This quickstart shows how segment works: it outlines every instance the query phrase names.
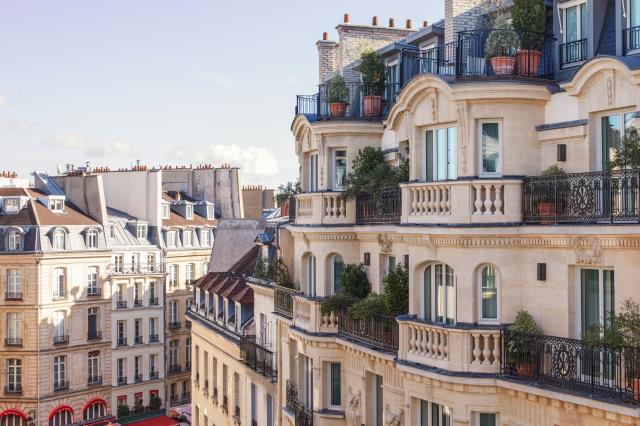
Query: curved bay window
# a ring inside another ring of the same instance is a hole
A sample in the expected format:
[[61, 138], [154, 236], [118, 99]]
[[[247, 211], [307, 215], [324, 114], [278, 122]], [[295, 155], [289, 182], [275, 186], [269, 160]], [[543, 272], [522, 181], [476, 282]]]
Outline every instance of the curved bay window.
[[456, 288], [453, 268], [443, 263], [435, 263], [427, 266], [424, 271], [422, 295], [422, 318], [427, 321], [431, 321], [439, 323], [454, 324], [456, 321]]
[[485, 322], [498, 322], [498, 310], [499, 306], [498, 301], [498, 281], [496, 268], [491, 265], [486, 265], [480, 268], [479, 285], [479, 320]]
[[342, 286], [342, 277], [344, 269], [344, 262], [342, 256], [338, 255], [333, 255], [331, 263], [331, 273], [332, 283], [331, 294], [337, 294], [340, 290]]

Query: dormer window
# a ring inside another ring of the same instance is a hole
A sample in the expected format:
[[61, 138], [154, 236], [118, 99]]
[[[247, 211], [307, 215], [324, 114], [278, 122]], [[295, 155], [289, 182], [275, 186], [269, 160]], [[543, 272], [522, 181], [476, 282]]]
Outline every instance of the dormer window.
[[65, 250], [66, 242], [66, 235], [65, 231], [59, 229], [54, 232], [53, 237], [53, 248], [56, 250]]
[[190, 220], [193, 219], [193, 206], [191, 205], [186, 205], [185, 212], [185, 214], [186, 218]]
[[4, 205], [3, 209], [4, 213], [12, 214], [17, 213], [20, 209], [20, 199], [18, 198], [5, 198], [4, 201]]
[[176, 231], [174, 230], [169, 230], [171, 231], [167, 231], [166, 234], [167, 238], [166, 239], [166, 243], [168, 247], [175, 247], [176, 245]]
[[147, 234], [148, 228], [146, 224], [140, 224], [138, 225], [137, 226], [137, 238], [139, 239], [143, 239], [147, 238]]
[[7, 238], [7, 246], [9, 251], [18, 251], [22, 249], [22, 234], [17, 230], [14, 229], [9, 231]]
[[201, 232], [201, 245], [206, 247], [210, 246], [210, 231], [207, 229], [202, 229]]
[[208, 205], [207, 208], [207, 219], [212, 220], [210, 219], [214, 219], [214, 206], [210, 205]]
[[113, 224], [109, 224], [108, 226], [109, 238], [115, 238], [115, 225]]
[[64, 212], [64, 200], [59, 198], [50, 198], [49, 203], [49, 210], [53, 212], [60, 213]]
[[193, 234], [191, 230], [184, 230], [183, 233], [183, 246], [188, 247], [192, 246]]
[[162, 207], [162, 219], [169, 219], [170, 217], [170, 206], [167, 204], [163, 204]]
[[97, 249], [98, 247], [98, 232], [96, 229], [92, 229], [87, 232], [86, 239], [86, 245], [88, 249]]

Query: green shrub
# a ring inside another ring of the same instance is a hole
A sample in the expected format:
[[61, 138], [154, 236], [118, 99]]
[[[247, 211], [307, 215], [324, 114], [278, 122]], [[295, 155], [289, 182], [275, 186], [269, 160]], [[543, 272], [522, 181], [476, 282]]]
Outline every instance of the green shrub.
[[555, 176], [562, 177], [566, 176], [566, 172], [560, 167], [556, 164], [553, 165], [549, 167], [541, 173], [541, 176], [546, 177]]
[[382, 295], [374, 293], [370, 293], [367, 297], [354, 303], [350, 308], [348, 312], [349, 318], [354, 321], [365, 320], [371, 319], [376, 315], [387, 315], [387, 299]]
[[341, 281], [342, 286], [340, 292], [359, 300], [364, 298], [370, 293], [371, 285], [369, 281], [363, 264], [359, 264], [345, 264], [343, 271]]
[[507, 56], [514, 56], [519, 43], [518, 36], [513, 30], [512, 26], [504, 16], [498, 16], [495, 21], [493, 28], [488, 37], [485, 46], [485, 51], [488, 58]]
[[621, 143], [616, 153], [615, 159], [611, 161], [608, 165], [610, 169], [636, 169], [640, 168], [640, 132], [637, 128], [632, 126], [626, 129]]
[[152, 410], [158, 410], [162, 405], [162, 399], [157, 395], [152, 395], [150, 398], [149, 404], [149, 408]]
[[516, 317], [513, 323], [509, 328], [512, 332], [520, 333], [537, 335], [541, 334], [535, 320], [531, 314], [526, 311], [521, 309], [517, 312]]
[[121, 405], [118, 405], [117, 408], [117, 417], [124, 417], [130, 415], [131, 411], [129, 406], [125, 404]]
[[401, 263], [395, 266], [387, 275], [383, 280], [384, 291], [383, 294], [387, 308], [386, 310], [388, 315], [395, 316], [408, 313], [409, 303], [409, 282], [408, 269]]
[[346, 199], [355, 199], [358, 195], [365, 194], [370, 194], [374, 196], [387, 187], [397, 186], [401, 182], [408, 181], [408, 161], [402, 162], [400, 166], [393, 166], [385, 162], [383, 153], [380, 148], [368, 147], [359, 150], [352, 164], [353, 169], [347, 176], [345, 186], [341, 196]]
[[321, 312], [323, 315], [327, 315], [331, 313], [331, 312], [338, 313], [345, 311], [355, 303], [359, 300], [351, 295], [340, 292], [340, 293], [330, 296], [324, 299], [321, 303]]
[[361, 54], [361, 58], [359, 68], [361, 74], [365, 92], [364, 95], [376, 95], [381, 96], [384, 90], [385, 76], [385, 66], [381, 56], [375, 51], [371, 49], [366, 49]]
[[328, 103], [348, 103], [349, 99], [349, 90], [344, 79], [341, 75], [337, 75], [330, 80], [329, 79], [327, 90]]
[[513, 27], [518, 34], [520, 41], [520, 48], [530, 50], [540, 50], [544, 38], [545, 20], [545, 6], [543, 0], [514, 0], [514, 4], [511, 13], [513, 23]]

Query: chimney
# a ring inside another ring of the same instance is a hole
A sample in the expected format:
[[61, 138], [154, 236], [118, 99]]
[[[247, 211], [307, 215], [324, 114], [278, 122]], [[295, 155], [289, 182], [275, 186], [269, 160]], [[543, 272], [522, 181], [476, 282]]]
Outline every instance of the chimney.
[[350, 19], [350, 15], [347, 13], [345, 13], [343, 17], [343, 23], [345, 24], [349, 24]]
[[389, 18], [389, 25], [387, 25], [391, 28], [393, 28], [395, 25], [394, 18]]
[[328, 32], [323, 32], [322, 40], [325, 41], [329, 40], [328, 39]]
[[[319, 83], [321, 84], [325, 82], [326, 76], [332, 74], [336, 69], [336, 61], [337, 43], [329, 40], [328, 33], [323, 31], [322, 38], [316, 44], [318, 50], [319, 68]], [[348, 20], [347, 15], [345, 14], [346, 19]]]
[[372, 26], [377, 26], [378, 24], [378, 18], [377, 16], [373, 16], [372, 21]]
[[412, 23], [411, 19], [407, 19], [406, 22], [406, 27], [407, 29], [411, 29], [412, 27]]
[[427, 28], [428, 26], [428, 22], [429, 21], [425, 20], [423, 22], [423, 28]]
[[484, 0], [445, 0], [445, 43], [455, 41], [456, 34], [461, 31], [469, 30], [475, 28], [478, 20], [482, 13]]

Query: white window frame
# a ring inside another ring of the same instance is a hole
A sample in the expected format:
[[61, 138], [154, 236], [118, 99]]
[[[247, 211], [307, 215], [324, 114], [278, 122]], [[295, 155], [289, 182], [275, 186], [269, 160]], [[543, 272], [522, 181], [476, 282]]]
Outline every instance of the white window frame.
[[201, 245], [207, 247], [211, 246], [210, 245], [210, 230], [208, 229], [203, 229], [200, 231], [201, 239]]
[[[457, 179], [457, 164], [458, 154], [457, 150], [458, 134], [457, 126], [451, 125], [439, 126], [427, 129], [424, 134], [424, 160], [422, 177], [424, 181], [437, 182]], [[446, 160], [445, 170], [444, 172], [445, 176], [443, 180], [438, 175], [439, 166], [438, 161], [439, 158], [438, 135], [439, 130], [444, 130], [444, 138], [445, 152], [444, 157]], [[431, 157], [433, 177], [428, 181], [427, 170], [427, 159]], [[427, 152], [427, 142], [429, 131], [433, 136], [431, 153]], [[450, 143], [454, 144], [454, 153], [453, 158], [449, 158]], [[449, 169], [450, 162], [454, 164], [455, 170], [454, 174], [450, 176]], [[453, 141], [450, 140], [450, 130], [453, 130]]]
[[148, 230], [148, 226], [145, 224], [138, 224], [136, 228], [136, 235], [138, 239], [146, 239], [147, 237]]
[[189, 263], [185, 265], [185, 283], [188, 285], [192, 284], [195, 280], [195, 264], [191, 263]]
[[[583, 5], [587, 8], [587, 17], [589, 12], [588, 9], [588, 5], [586, 0], [573, 0], [562, 3], [558, 3], [559, 16], [562, 36], [562, 44], [567, 43], [566, 36], [567, 32], [566, 25], [566, 10], [573, 7]], [[579, 35], [578, 40], [584, 39], [582, 28], [581, 16], [578, 13], [577, 24], [577, 32]]]
[[86, 238], [86, 245], [87, 249], [97, 249], [98, 247], [98, 231], [95, 229], [91, 229], [87, 231]]
[[[485, 263], [480, 266], [477, 271], [477, 293], [478, 301], [477, 305], [478, 319], [478, 323], [483, 324], [500, 324], [500, 312], [501, 314], [500, 305], [500, 274], [498, 268], [492, 264]], [[483, 293], [482, 280], [483, 270], [488, 267], [492, 267], [495, 273], [496, 304], [496, 318], [484, 318], [482, 311], [482, 301]]]
[[[331, 186], [334, 191], [343, 191], [345, 187], [338, 187], [336, 180], [336, 173], [337, 169], [336, 166], [336, 162], [338, 158], [344, 158], [345, 162], [345, 182], [348, 174], [348, 151], [346, 147], [342, 148], [333, 148], [331, 152], [331, 160], [332, 158], [331, 167]], [[338, 157], [337, 152], [344, 152], [344, 157]]]
[[67, 285], [66, 274], [66, 269], [61, 267], [54, 269], [53, 280], [53, 290], [52, 294], [54, 299], [61, 298], [66, 298], [66, 289]]
[[99, 352], [95, 351], [90, 351], [87, 356], [87, 372], [89, 379], [100, 375], [100, 356]]
[[317, 259], [313, 254], [309, 254], [305, 260], [306, 264], [307, 273], [306, 274], [307, 287], [308, 295], [314, 298], [316, 294], [317, 274]]
[[20, 199], [18, 198], [4, 198], [3, 205], [3, 213], [8, 214], [15, 214], [19, 212], [20, 210]]
[[23, 324], [24, 320], [22, 312], [8, 312], [6, 320], [7, 331], [6, 331], [8, 339], [23, 339]]
[[308, 191], [313, 192], [318, 191], [319, 184], [318, 175], [319, 175], [318, 170], [318, 165], [319, 159], [318, 153], [309, 153], [308, 158], [308, 180], [309, 178], [308, 187]]
[[179, 275], [178, 270], [178, 265], [176, 264], [170, 264], [168, 268], [168, 275], [169, 283], [170, 287], [176, 287], [178, 284]]
[[8, 251], [18, 251], [22, 250], [22, 233], [15, 229], [11, 229], [8, 234], [7, 239], [7, 247]]
[[343, 272], [345, 264], [344, 259], [340, 254], [335, 254], [330, 257], [330, 274], [331, 272], [330, 280], [331, 286], [330, 290], [332, 295], [336, 294], [335, 281], [335, 263], [337, 258], [341, 258], [343, 266]]
[[[333, 410], [341, 410], [342, 406], [343, 392], [342, 385], [343, 371], [341, 363], [338, 361], [328, 361], [325, 363], [326, 369], [325, 377], [326, 389], [326, 396], [327, 400], [326, 405], [328, 409]], [[336, 405], [332, 403], [333, 392], [332, 385], [332, 367], [335, 363], [340, 366], [340, 404]]]
[[60, 229], [56, 229], [58, 230], [55, 230], [52, 236], [52, 245], [54, 250], [65, 250], [66, 248], [67, 238], [67, 234], [64, 230]]
[[23, 277], [22, 270], [14, 268], [11, 268], [6, 271], [7, 286], [6, 289], [7, 293], [23, 293], [24, 286], [23, 285]]
[[64, 211], [64, 199], [60, 198], [51, 198], [50, 196], [49, 201], [49, 210], [55, 213], [63, 213]]
[[[616, 116], [620, 116], [621, 121], [622, 125], [622, 132], [621, 137], [623, 137], [625, 132], [627, 128], [625, 120], [625, 115], [630, 114], [636, 114], [632, 109], [623, 109], [621, 110], [613, 111], [609, 111], [605, 113], [598, 115], [596, 122], [597, 139], [596, 154], [596, 171], [603, 171], [603, 133], [602, 120], [607, 117]], [[630, 125], [635, 126], [637, 119]]]
[[170, 205], [166, 203], [163, 203], [161, 207], [161, 211], [162, 219], [170, 219]]
[[[423, 319], [426, 315], [425, 307], [424, 305], [426, 284], [424, 279], [427, 268], [431, 267], [431, 289], [430, 300], [431, 304], [430, 309], [432, 317], [425, 320], [440, 324], [457, 324], [457, 277], [455, 273], [455, 269], [449, 265], [443, 262], [432, 262], [425, 266], [422, 272], [422, 284], [420, 292], [421, 297], [420, 304], [420, 311]], [[446, 312], [449, 303], [447, 292], [446, 278], [447, 274], [446, 268], [451, 267], [454, 291], [454, 300], [453, 304], [454, 308], [453, 317], [453, 323], [448, 323], [446, 313], [445, 311], [443, 317], [444, 321], [438, 321], [438, 302], [436, 286], [436, 265], [442, 265], [442, 277], [444, 290], [443, 299], [443, 304]]]
[[66, 355], [60, 355], [55, 357], [54, 356], [53, 370], [53, 374], [54, 382], [60, 383], [64, 383], [66, 380]]
[[185, 206], [185, 217], [190, 220], [194, 219], [193, 218], [193, 205], [187, 204]]
[[54, 311], [52, 320], [53, 324], [53, 333], [54, 339], [56, 338], [60, 339], [64, 337], [66, 329], [66, 315], [65, 311], [60, 310]]
[[[99, 270], [97, 266], [89, 266], [87, 272], [87, 291], [94, 294], [97, 292], [98, 288]], [[94, 289], [96, 291], [90, 291]]]
[[7, 386], [11, 389], [16, 389], [16, 390], [22, 386], [23, 370], [23, 363], [22, 359], [16, 358], [8, 358], [6, 361], [6, 380]]
[[176, 247], [177, 245], [177, 231], [175, 230], [168, 230], [167, 232], [166, 230], [167, 242], [167, 247]]
[[179, 312], [178, 301], [174, 300], [170, 301], [170, 322], [173, 323], [177, 322]]
[[500, 419], [499, 412], [497, 411], [484, 411], [480, 412], [473, 412], [472, 415], [472, 422], [473, 426], [481, 426], [480, 419], [481, 414], [494, 414], [495, 416], [495, 426], [499, 426], [501, 423], [500, 424]]
[[598, 280], [599, 290], [599, 297], [600, 301], [599, 306], [599, 324], [605, 324], [606, 317], [604, 311], [604, 271], [612, 271], [614, 275], [614, 296], [615, 294], [615, 269], [610, 267], [587, 266], [576, 268], [575, 284], [576, 286], [575, 296], [576, 300], [575, 334], [577, 339], [582, 339], [582, 300], [581, 277], [581, 270], [598, 270], [599, 275]]
[[182, 243], [183, 247], [191, 247], [193, 244], [193, 232], [191, 229], [187, 229], [182, 231]]
[[[502, 119], [484, 119], [478, 120], [477, 135], [477, 152], [478, 176], [482, 178], [498, 178], [502, 177], [504, 156], [503, 155], [503, 126]], [[484, 124], [498, 124], [498, 155], [499, 153], [497, 172], [483, 172], [483, 154], [482, 150], [483, 140], [482, 129]]]

